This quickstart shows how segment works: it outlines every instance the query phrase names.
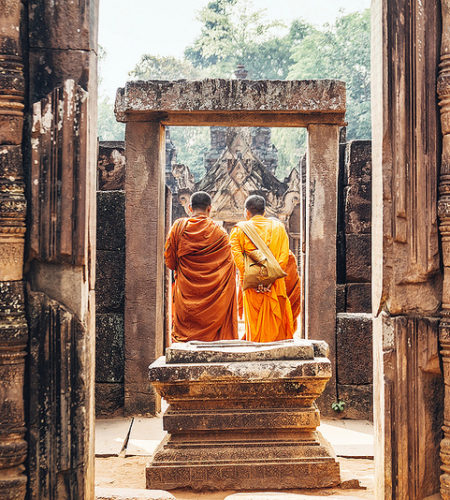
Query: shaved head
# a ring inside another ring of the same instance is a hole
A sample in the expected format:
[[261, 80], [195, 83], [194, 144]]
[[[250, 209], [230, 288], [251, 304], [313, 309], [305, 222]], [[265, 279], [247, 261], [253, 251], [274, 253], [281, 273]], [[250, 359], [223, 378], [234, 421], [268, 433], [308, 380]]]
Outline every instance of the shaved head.
[[199, 191], [192, 194], [190, 200], [190, 206], [191, 206], [193, 210], [200, 210], [204, 211], [210, 207], [212, 202], [211, 198], [209, 194], [203, 191]]
[[245, 204], [245, 209], [249, 212], [250, 212], [252, 216], [257, 215], [264, 215], [266, 203], [265, 204], [265, 200], [262, 196], [256, 195], [251, 195], [246, 199]]

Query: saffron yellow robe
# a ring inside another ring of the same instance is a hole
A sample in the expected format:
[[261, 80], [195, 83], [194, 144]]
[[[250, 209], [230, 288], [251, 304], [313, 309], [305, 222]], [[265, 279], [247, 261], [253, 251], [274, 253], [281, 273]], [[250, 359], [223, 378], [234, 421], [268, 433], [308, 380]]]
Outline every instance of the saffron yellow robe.
[[[245, 339], [258, 342], [268, 342], [289, 339], [293, 337], [294, 330], [291, 307], [286, 290], [285, 277], [274, 281], [269, 292], [259, 293], [252, 289], [248, 289], [243, 292], [243, 303], [246, 333]], [[259, 234], [268, 246], [284, 271], [287, 269], [289, 254], [289, 244], [287, 234], [282, 223], [256, 214], [251, 220]], [[255, 249], [254, 245], [239, 227], [234, 227], [229, 238], [234, 259], [242, 280], [244, 269], [244, 259], [243, 254]]]
[[238, 338], [237, 323], [236, 274], [227, 233], [207, 216], [198, 216], [187, 219], [179, 219], [174, 222], [166, 242], [165, 255], [166, 266], [175, 271], [175, 282], [173, 286], [172, 336], [173, 342], [184, 342], [192, 340], [212, 341]]

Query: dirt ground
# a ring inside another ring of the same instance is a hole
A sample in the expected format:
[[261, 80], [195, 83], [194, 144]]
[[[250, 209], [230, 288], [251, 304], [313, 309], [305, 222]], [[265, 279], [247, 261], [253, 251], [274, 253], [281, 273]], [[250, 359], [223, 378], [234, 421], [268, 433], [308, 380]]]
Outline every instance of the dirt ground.
[[[144, 470], [149, 457], [134, 456], [122, 458], [118, 457], [96, 458], [96, 467], [95, 482], [96, 486], [114, 488], [145, 488]], [[285, 492], [315, 496], [345, 495], [349, 497], [357, 498], [374, 499], [374, 460], [360, 459], [350, 459], [338, 458], [341, 465], [341, 476], [343, 481], [358, 479], [361, 485], [361, 489], [349, 489], [337, 488], [317, 490], [288, 490]], [[202, 492], [202, 493], [179, 489], [170, 491], [178, 500], [222, 500], [236, 491]]]

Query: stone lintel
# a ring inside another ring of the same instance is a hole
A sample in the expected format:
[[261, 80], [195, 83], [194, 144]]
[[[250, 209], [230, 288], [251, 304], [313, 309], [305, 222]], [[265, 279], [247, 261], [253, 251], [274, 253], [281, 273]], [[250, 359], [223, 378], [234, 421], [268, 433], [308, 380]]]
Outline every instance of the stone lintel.
[[337, 80], [292, 80], [288, 81], [266, 80], [239, 80], [208, 79], [200, 81], [189, 81], [185, 80], [169, 81], [157, 80], [128, 82], [124, 88], [118, 88], [115, 107], [116, 119], [121, 122], [134, 121], [160, 121], [168, 125], [203, 125], [256, 126], [260, 125], [273, 126], [306, 126], [310, 123], [325, 123], [343, 125], [346, 106], [346, 98], [345, 83]]

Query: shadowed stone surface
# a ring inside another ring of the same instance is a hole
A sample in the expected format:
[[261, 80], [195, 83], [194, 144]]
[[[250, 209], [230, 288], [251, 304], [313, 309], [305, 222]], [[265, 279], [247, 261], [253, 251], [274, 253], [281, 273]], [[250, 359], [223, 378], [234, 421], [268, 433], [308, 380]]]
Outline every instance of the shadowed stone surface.
[[346, 281], [355, 283], [362, 282], [366, 282], [370, 283], [371, 279], [371, 238], [370, 234], [346, 234]]
[[125, 195], [124, 191], [97, 191], [97, 249], [106, 250], [124, 250], [125, 246]]
[[338, 359], [339, 361], [337, 369], [339, 384], [356, 385], [362, 385], [372, 383], [373, 376], [372, 371], [372, 318], [371, 314], [344, 314], [340, 313], [337, 317]]
[[170, 359], [181, 359], [183, 363], [168, 363], [162, 356], [149, 367], [149, 378], [157, 391], [170, 405], [163, 418], [164, 429], [169, 432], [156, 451], [146, 470], [147, 487], [170, 489], [188, 487], [196, 490], [209, 489], [313, 488], [332, 486], [340, 482], [339, 466], [330, 446], [316, 430], [320, 422], [320, 414], [315, 404], [331, 375], [331, 363], [323, 354], [327, 351], [325, 342], [297, 341], [274, 342], [266, 345], [242, 341], [232, 341], [209, 343], [193, 342], [175, 345], [167, 350]]
[[123, 383], [108, 383], [96, 382], [95, 387], [96, 392], [95, 405], [96, 417], [105, 416], [110, 416], [123, 407], [124, 401], [124, 390]]
[[354, 419], [356, 420], [365, 419], [373, 420], [373, 388], [372, 384], [364, 385], [344, 385], [338, 384], [339, 399], [345, 403], [345, 407], [343, 412], [339, 416], [343, 418]]
[[350, 313], [371, 313], [371, 283], [350, 283], [347, 285], [346, 304], [346, 311]]
[[124, 300], [125, 276], [125, 257], [124, 252], [115, 251], [97, 250], [96, 259], [96, 306], [97, 312], [123, 312]]
[[96, 357], [96, 382], [123, 382], [124, 363], [123, 354], [124, 330], [124, 322], [122, 314], [112, 313], [96, 314], [96, 344], [98, 353]]

